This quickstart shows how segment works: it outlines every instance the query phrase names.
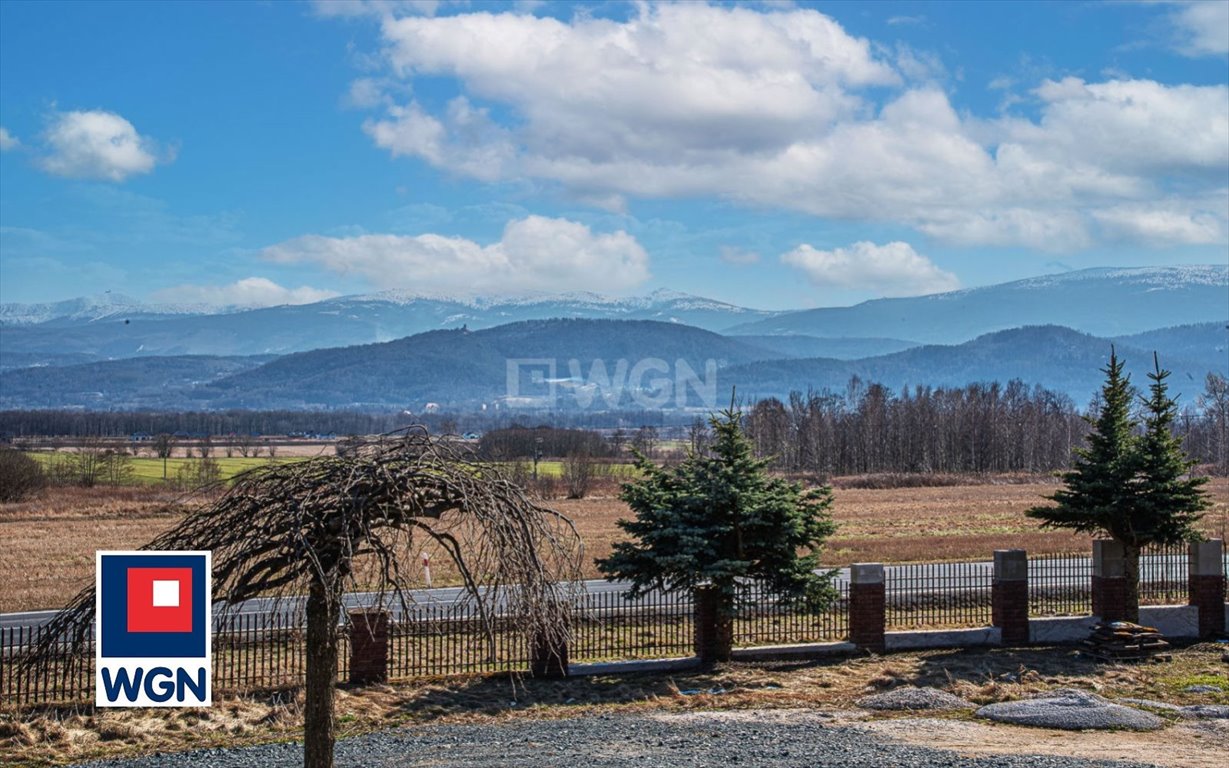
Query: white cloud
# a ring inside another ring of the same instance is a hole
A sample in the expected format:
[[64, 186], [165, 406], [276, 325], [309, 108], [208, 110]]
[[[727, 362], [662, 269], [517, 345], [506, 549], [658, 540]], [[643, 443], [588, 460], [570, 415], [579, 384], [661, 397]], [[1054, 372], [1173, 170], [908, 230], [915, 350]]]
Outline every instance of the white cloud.
[[49, 173], [68, 177], [102, 179], [119, 182], [132, 175], [149, 173], [159, 161], [157, 148], [153, 141], [140, 135], [129, 121], [115, 113], [99, 110], [58, 113], [43, 136], [48, 152], [39, 162], [42, 168]]
[[341, 295], [335, 291], [302, 286], [295, 288], [286, 288], [264, 277], [248, 277], [227, 285], [181, 285], [157, 291], [151, 298], [160, 303], [204, 304], [217, 307], [253, 308], [284, 305], [295, 305], [313, 303]]
[[370, 109], [385, 103], [386, 99], [383, 87], [375, 78], [358, 78], [351, 82], [344, 101], [347, 106], [363, 109]]
[[1093, 212], [1094, 218], [1109, 238], [1129, 242], [1143, 242], [1153, 244], [1178, 244], [1201, 245], [1223, 243], [1226, 237], [1224, 222], [1212, 211], [1229, 209], [1229, 199], [1221, 199], [1219, 203], [1206, 207], [1191, 201], [1176, 201], [1166, 205], [1122, 205]]
[[444, 121], [427, 114], [415, 102], [406, 107], [392, 105], [388, 111], [388, 119], [365, 122], [364, 129], [380, 147], [387, 149], [395, 156], [403, 155], [420, 157], [435, 166], [485, 181], [496, 181], [504, 175], [515, 154], [515, 147], [506, 138], [506, 131], [490, 120], [485, 110], [473, 108], [463, 96], [450, 101]]
[[[789, 209], [829, 218], [900, 223], [942, 241], [966, 245], [1022, 245], [1057, 250], [1083, 247], [1109, 231], [1098, 212], [1202, 197], [1222, 187], [1229, 160], [1229, 87], [1170, 85], [1146, 80], [1044, 81], [1028, 95], [1034, 117], [983, 118], [957, 113], [941, 86], [924, 82], [944, 79], [942, 60], [907, 48], [887, 49], [848, 34], [833, 20], [811, 9], [776, 12], [693, 3], [638, 6], [637, 14], [624, 22], [578, 14], [571, 21], [511, 14], [469, 13], [437, 18], [382, 16], [381, 26], [389, 75], [409, 82], [418, 77], [455, 77], [463, 93], [437, 114], [417, 101], [387, 104], [363, 126], [378, 146], [456, 174], [486, 181], [531, 180], [559, 184], [576, 200], [617, 212], [632, 198], [718, 197], [751, 206]], [[1215, 212], [1222, 233], [1227, 215]]]
[[1170, 172], [1202, 170], [1221, 173], [1229, 163], [1229, 88], [1222, 86], [1165, 85], [1147, 80], [1114, 80], [1095, 84], [1071, 77], [1058, 81], [1046, 81], [1034, 91], [1044, 105], [1040, 122], [1008, 121], [1006, 143], [1026, 147], [1034, 156], [1064, 163], [1078, 162], [1090, 171], [1148, 176]]
[[380, 288], [407, 288], [427, 293], [512, 295], [555, 290], [590, 290], [613, 294], [636, 287], [649, 278], [647, 254], [634, 238], [621, 230], [611, 234], [594, 234], [587, 226], [569, 220], [532, 216], [508, 222], [499, 241], [486, 246], [464, 238], [427, 234], [412, 236], [390, 235], [363, 235], [351, 237], [304, 236], [265, 248], [261, 256], [276, 263], [315, 264], [340, 274], [358, 274]]
[[908, 243], [896, 241], [881, 246], [862, 240], [846, 248], [838, 248], [828, 251], [818, 250], [805, 243], [781, 256], [781, 261], [802, 271], [814, 285], [869, 290], [885, 296], [905, 296], [929, 294], [953, 290], [960, 286], [956, 276], [940, 269], [927, 258], [917, 253]]
[[1207, 56], [1223, 56], [1229, 53], [1229, 3], [1224, 0], [1205, 0], [1196, 2], [1185, 2], [1169, 17], [1179, 37], [1175, 43], [1176, 50], [1190, 57]]
[[18, 147], [21, 143], [18, 138], [14, 136], [5, 128], [0, 125], [0, 151], [7, 151]]
[[460, 77], [475, 96], [515, 105], [527, 122], [524, 141], [547, 159], [571, 158], [578, 162], [610, 162], [622, 157], [677, 158], [685, 163], [696, 151], [696, 135], [707, 135], [717, 151], [762, 151], [781, 146], [807, 126], [827, 124], [861, 108], [860, 101], [845, 94], [841, 85], [889, 84], [899, 80], [889, 66], [872, 58], [867, 40], [850, 37], [832, 20], [812, 11], [764, 14], [742, 8], [717, 8], [697, 3], [643, 7], [638, 16], [624, 23], [581, 16], [569, 23], [523, 15], [478, 13], [438, 18], [410, 17], [383, 21], [389, 64], [400, 76], [437, 75]]

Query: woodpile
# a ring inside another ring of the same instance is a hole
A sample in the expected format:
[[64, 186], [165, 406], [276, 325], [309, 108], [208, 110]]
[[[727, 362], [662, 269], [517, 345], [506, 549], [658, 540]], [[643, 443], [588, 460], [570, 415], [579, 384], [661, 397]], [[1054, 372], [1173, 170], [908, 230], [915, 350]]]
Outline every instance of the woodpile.
[[1170, 646], [1157, 629], [1128, 622], [1099, 622], [1093, 629], [1088, 639], [1083, 642], [1083, 653], [1097, 659], [1104, 661], [1132, 661], [1152, 659], [1161, 660], [1168, 660], [1170, 654], [1164, 653]]

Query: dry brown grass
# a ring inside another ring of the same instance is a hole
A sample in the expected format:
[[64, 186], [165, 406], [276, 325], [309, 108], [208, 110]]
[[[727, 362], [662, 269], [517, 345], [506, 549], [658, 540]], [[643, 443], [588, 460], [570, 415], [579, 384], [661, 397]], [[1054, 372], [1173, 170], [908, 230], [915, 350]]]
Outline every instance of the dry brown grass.
[[141, 545], [179, 521], [183, 514], [174, 493], [150, 487], [127, 488], [52, 488], [33, 501], [0, 505], [0, 537], [5, 553], [0, 560], [0, 612], [59, 607], [93, 579], [94, 551], [100, 549], [128, 549]]
[[[1059, 531], [1043, 531], [1023, 513], [1057, 487], [1048, 479], [1025, 484], [1014, 476], [1001, 484], [979, 479], [973, 484], [933, 487], [873, 489], [838, 487], [832, 512], [840, 527], [824, 552], [824, 561], [834, 566], [867, 561], [891, 562], [988, 559], [993, 549], [1021, 547], [1035, 554], [1088, 550], [1087, 540]], [[6, 553], [0, 560], [0, 612], [53, 608], [62, 605], [93, 578], [94, 550], [136, 548], [177, 523], [184, 513], [172, 494], [153, 488], [52, 489], [36, 501], [0, 505], [0, 538]], [[608, 555], [614, 542], [624, 536], [615, 523], [631, 513], [614, 495], [576, 500], [553, 500], [546, 504], [574, 520], [586, 548], [586, 577], [600, 578], [592, 559]], [[1214, 505], [1203, 521], [1207, 532], [1224, 538], [1229, 526], [1229, 478], [1216, 478], [1208, 486]], [[433, 558], [433, 582], [436, 586], [457, 583], [456, 575], [439, 556]], [[420, 553], [412, 553], [406, 565], [421, 580]]]
[[[824, 562], [835, 566], [858, 562], [893, 562], [989, 559], [994, 549], [1019, 547], [1035, 554], [1089, 551], [1088, 539], [1062, 531], [1044, 531], [1023, 513], [1027, 508], [1044, 503], [1043, 495], [1053, 492], [1057, 484], [1044, 478], [1026, 484], [1014, 475], [1001, 484], [982, 480], [973, 485], [876, 489], [838, 487], [834, 492], [833, 515], [840, 527], [824, 551]], [[552, 501], [551, 506], [575, 521], [590, 558], [607, 556], [614, 542], [623, 537], [615, 522], [631, 513], [618, 498]], [[1229, 519], [1229, 478], [1216, 478], [1207, 486], [1214, 505], [1203, 521], [1209, 534], [1224, 537]]]
[[[1099, 665], [1063, 648], [1004, 650], [937, 651], [805, 662], [737, 663], [710, 670], [659, 675], [611, 675], [558, 681], [512, 680], [505, 677], [461, 677], [340, 691], [338, 698], [338, 722], [343, 737], [401, 724], [500, 722], [518, 718], [558, 718], [615, 713], [682, 713], [718, 710], [836, 710], [839, 719], [868, 720], [868, 725], [900, 719], [901, 715], [854, 713], [854, 701], [867, 693], [908, 685], [936, 686], [980, 704], [1016, 698], [1064, 686], [1093, 690], [1109, 698], [1140, 697], [1176, 703], [1229, 703], [1229, 693], [1195, 694], [1182, 691], [1189, 680], [1215, 678], [1229, 683], [1218, 645], [1206, 644], [1175, 651], [1172, 661], [1138, 665]], [[51, 765], [98, 757], [296, 739], [301, 729], [301, 697], [286, 695], [221, 699], [213, 709], [72, 711], [0, 715], [0, 758], [31, 765]], [[1168, 743], [1178, 757], [1217, 747], [1196, 733], [1178, 727], [1153, 735], [1112, 734], [1120, 748], [1137, 738], [1141, 744]], [[1031, 742], [1053, 732], [986, 725], [1019, 735], [1014, 752], [1034, 752]], [[949, 716], [971, 728], [968, 712]], [[1197, 765], [1195, 761], [1170, 759], [1167, 765]], [[1001, 745], [1011, 742], [1005, 737], [993, 740]]]

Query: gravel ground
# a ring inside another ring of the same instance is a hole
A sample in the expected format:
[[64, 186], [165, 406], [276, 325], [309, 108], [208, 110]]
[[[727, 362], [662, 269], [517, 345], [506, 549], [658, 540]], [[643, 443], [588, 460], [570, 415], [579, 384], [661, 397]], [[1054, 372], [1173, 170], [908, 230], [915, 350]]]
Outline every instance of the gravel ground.
[[[384, 768], [417, 766], [481, 768], [528, 766], [547, 768], [638, 768], [701, 766], [752, 768], [855, 768], [954, 766], [964, 768], [1057, 768], [1144, 765], [1049, 756], [1007, 756], [970, 759], [951, 752], [895, 744], [865, 730], [828, 724], [823, 714], [768, 712], [711, 712], [674, 715], [611, 715], [559, 720], [519, 720], [496, 725], [451, 725], [401, 728], [343, 740], [337, 745], [338, 768]], [[171, 755], [159, 754], [137, 759], [80, 764], [97, 768], [285, 768], [302, 765], [301, 747], [295, 743], [236, 749], [217, 749]]]
[[1060, 689], [1029, 699], [994, 703], [978, 708], [976, 716], [1011, 724], [1070, 730], [1110, 730], [1114, 729], [1155, 730], [1162, 728], [1165, 722], [1153, 714], [1115, 703], [1097, 695], [1076, 689]]
[[904, 687], [864, 697], [856, 701], [857, 706], [867, 709], [897, 711], [940, 710], [953, 710], [975, 707], [972, 703], [945, 691], [929, 687]]

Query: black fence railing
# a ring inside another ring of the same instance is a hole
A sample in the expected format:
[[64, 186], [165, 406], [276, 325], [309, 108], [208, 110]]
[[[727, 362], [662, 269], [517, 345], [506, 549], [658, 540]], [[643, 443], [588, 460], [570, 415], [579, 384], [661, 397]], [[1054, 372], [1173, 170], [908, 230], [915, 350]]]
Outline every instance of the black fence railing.
[[0, 627], [0, 702], [21, 705], [51, 703], [65, 703], [85, 700], [93, 695], [94, 679], [94, 654], [92, 642], [76, 654], [67, 642], [57, 643], [53, 648], [50, 663], [41, 665], [36, 669], [29, 669], [21, 663], [27, 651], [43, 638], [43, 630], [37, 627]]
[[766, 591], [758, 584], [748, 584], [743, 587], [734, 622], [734, 646], [763, 646], [842, 641], [847, 639], [849, 631], [849, 585], [847, 581], [834, 581], [835, 596], [831, 602], [818, 611], [808, 609], [780, 598]]
[[627, 600], [621, 592], [607, 591], [586, 594], [582, 597], [572, 618], [572, 644], [569, 649], [571, 660], [583, 662], [689, 656], [693, 653], [694, 633], [694, 599], [689, 592], [650, 592], [634, 600]]
[[1140, 555], [1140, 592], [1139, 596], [1141, 605], [1168, 605], [1187, 602], [1188, 592], [1189, 555], [1187, 545], [1182, 544], [1175, 546], [1158, 546], [1145, 548]]
[[992, 564], [976, 562], [897, 565], [885, 568], [885, 597], [886, 627], [890, 630], [917, 629], [927, 627], [953, 627], [984, 626], [990, 624], [992, 611], [991, 594], [993, 573]]
[[[472, 601], [415, 604], [411, 619], [391, 622], [388, 631], [388, 676], [394, 680], [428, 676], [524, 671], [531, 665], [527, 639], [502, 617], [483, 621]], [[691, 656], [694, 651], [695, 605], [690, 592], [650, 593], [630, 601], [619, 590], [587, 593], [578, 600], [571, 618], [570, 660], [579, 662]], [[213, 686], [220, 693], [292, 688], [303, 684], [306, 662], [305, 631], [301, 611], [228, 614], [216, 620], [213, 641]], [[894, 565], [885, 567], [885, 624], [887, 630], [983, 626], [991, 624], [993, 567], [991, 562]], [[89, 701], [94, 693], [93, 645], [75, 653], [65, 642], [57, 646], [51, 663], [30, 671], [19, 663], [24, 653], [41, 639], [42, 628], [0, 627], [0, 704], [51, 704]], [[764, 646], [841, 641], [849, 637], [850, 592], [848, 580], [836, 579], [836, 599], [820, 611], [810, 611], [766, 593], [757, 584], [744, 585], [733, 626], [735, 646]], [[1088, 615], [1091, 611], [1091, 557], [1074, 554], [1029, 557], [1029, 611], [1031, 616]], [[1188, 559], [1185, 547], [1148, 549], [1141, 558], [1141, 602], [1148, 604], [1186, 604]], [[349, 679], [349, 633], [342, 631], [339, 650], [338, 681]]]
[[1075, 554], [1057, 554], [1030, 557], [1028, 561], [1029, 593], [1029, 615], [1039, 617], [1089, 615], [1092, 609], [1091, 583], [1092, 569], [1092, 558], [1085, 555]]
[[522, 633], [516, 630], [508, 619], [496, 616], [484, 621], [471, 602], [415, 605], [415, 620], [392, 622], [389, 627], [389, 678], [400, 679], [427, 676], [504, 672], [527, 669], [529, 661], [528, 644]]

